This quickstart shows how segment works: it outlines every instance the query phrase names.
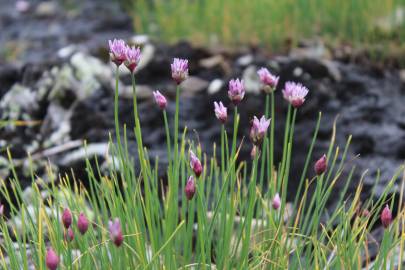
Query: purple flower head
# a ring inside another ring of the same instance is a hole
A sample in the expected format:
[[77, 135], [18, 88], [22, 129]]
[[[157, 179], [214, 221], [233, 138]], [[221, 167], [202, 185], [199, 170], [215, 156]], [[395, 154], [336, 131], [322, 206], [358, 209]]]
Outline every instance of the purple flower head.
[[195, 193], [196, 189], [195, 181], [193, 176], [190, 176], [187, 181], [184, 191], [186, 196], [188, 200], [191, 200], [193, 197]]
[[278, 193], [276, 193], [272, 201], [272, 206], [274, 210], [278, 210], [279, 209], [281, 205], [281, 201], [280, 197]]
[[123, 243], [123, 236], [120, 222], [118, 218], [117, 218], [113, 221], [109, 221], [109, 227], [110, 237], [114, 244], [118, 247]]
[[167, 101], [165, 97], [157, 90], [153, 92], [154, 97], [155, 101], [159, 107], [163, 110], [165, 109], [167, 105]]
[[67, 208], [65, 208], [62, 215], [62, 222], [63, 224], [66, 229], [69, 228], [72, 223], [72, 215], [69, 209]]
[[228, 95], [231, 100], [235, 106], [239, 104], [242, 99], [244, 98], [245, 92], [244, 85], [244, 81], [242, 80], [237, 79], [233, 79], [229, 81], [229, 86]]
[[59, 258], [55, 251], [51, 248], [50, 247], [47, 251], [45, 260], [47, 268], [50, 270], [56, 270], [58, 266], [59, 262]]
[[125, 42], [121, 39], [114, 39], [113, 41], [109, 40], [109, 52], [111, 60], [118, 66], [120, 66], [126, 59], [126, 54], [127, 46]]
[[74, 233], [71, 227], [69, 227], [66, 231], [65, 229], [64, 236], [65, 241], [71, 242], [72, 240], [73, 242], [74, 237]]
[[219, 120], [224, 124], [227, 120], [227, 109], [223, 104], [222, 102], [214, 102], [215, 112], [215, 114], [218, 120]]
[[388, 205], [386, 205], [381, 214], [381, 221], [384, 227], [384, 228], [388, 228], [392, 221], [392, 213]]
[[274, 75], [271, 73], [270, 73], [268, 69], [263, 67], [264, 68], [259, 69], [257, 73], [258, 73], [260, 80], [264, 86], [264, 90], [266, 93], [270, 93], [275, 90], [279, 80], [279, 77]]
[[201, 175], [202, 171], [202, 165], [200, 161], [196, 155], [190, 149], [190, 166], [191, 168], [194, 172], [197, 177], [199, 177]]
[[77, 225], [79, 231], [83, 236], [87, 231], [89, 226], [89, 222], [86, 216], [82, 213], [80, 213], [78, 218]]
[[141, 54], [140, 48], [138, 47], [132, 47], [126, 46], [125, 54], [125, 58], [124, 65], [131, 71], [129, 72], [134, 72], [134, 71], [138, 64], [140, 60]]
[[327, 167], [327, 158], [325, 154], [318, 160], [317, 160], [314, 166], [315, 173], [318, 175], [320, 175], [324, 173], [326, 171]]
[[283, 93], [284, 99], [286, 99], [294, 108], [298, 108], [299, 107], [305, 102], [305, 98], [308, 93], [308, 89], [306, 87], [299, 83], [291, 82], [286, 82], [284, 90], [282, 91]]
[[261, 144], [264, 137], [270, 124], [271, 119], [266, 119], [265, 116], [262, 116], [260, 120], [255, 116], [254, 117], [250, 131], [250, 137], [254, 145], [259, 145]]
[[178, 84], [179, 84], [186, 79], [187, 79], [188, 75], [188, 60], [184, 59], [174, 58], [172, 65], [171, 63], [171, 68], [172, 76], [173, 80]]

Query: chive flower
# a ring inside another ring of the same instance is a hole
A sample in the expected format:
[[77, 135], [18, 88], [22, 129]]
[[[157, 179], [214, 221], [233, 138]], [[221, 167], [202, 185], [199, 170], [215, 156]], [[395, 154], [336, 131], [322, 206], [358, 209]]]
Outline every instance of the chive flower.
[[138, 64], [140, 60], [141, 54], [140, 48], [138, 47], [132, 47], [126, 46], [125, 53], [125, 58], [124, 65], [128, 68], [131, 73], [133, 73]]
[[190, 166], [193, 171], [198, 178], [201, 175], [202, 171], [202, 165], [200, 161], [196, 155], [190, 149]]
[[392, 213], [388, 205], [386, 205], [381, 214], [381, 221], [384, 227], [384, 228], [388, 228], [389, 226], [392, 222]]
[[260, 120], [255, 116], [254, 117], [250, 131], [250, 138], [253, 144], [256, 145], [260, 145], [262, 142], [265, 135], [270, 124], [271, 119], [266, 119], [263, 115]]
[[266, 68], [263, 67], [257, 71], [258, 75], [264, 87], [263, 89], [266, 93], [270, 93], [275, 90], [279, 80], [279, 77], [274, 75]]
[[294, 108], [298, 108], [303, 105], [304, 101], [305, 103], [305, 98], [309, 91], [307, 88], [300, 83], [290, 82], [286, 82], [285, 87], [283, 91], [283, 96]]
[[317, 160], [314, 166], [315, 173], [318, 175], [320, 175], [324, 173], [326, 171], [327, 167], [327, 158], [325, 154], [321, 157], [321, 158]]
[[230, 99], [235, 106], [239, 104], [244, 97], [245, 93], [244, 85], [244, 81], [243, 80], [235, 79], [231, 79], [229, 82], [229, 84], [228, 95]]
[[109, 228], [110, 238], [117, 247], [121, 246], [121, 245], [123, 242], [123, 236], [120, 222], [118, 218], [117, 218], [113, 221], [109, 221]]
[[226, 123], [227, 119], [227, 108], [224, 106], [222, 102], [214, 102], [214, 108], [215, 114], [218, 120], [220, 120], [223, 124]]
[[64, 240], [68, 242], [69, 242], [73, 241], [74, 237], [74, 233], [71, 227], [69, 227], [66, 231], [65, 229], [64, 236]]
[[173, 80], [178, 84], [179, 84], [185, 80], [188, 76], [188, 60], [184, 59], [174, 58], [173, 62], [171, 65], [171, 71]]
[[58, 266], [60, 260], [58, 256], [55, 251], [51, 248], [50, 247], [47, 251], [45, 261], [46, 265], [49, 270], [56, 270]]
[[70, 227], [72, 223], [72, 215], [69, 209], [67, 208], [65, 208], [62, 215], [62, 222], [64, 226], [66, 229]]
[[119, 66], [126, 60], [126, 56], [127, 46], [125, 42], [121, 39], [114, 39], [113, 41], [109, 40], [109, 52], [112, 63], [113, 62], [118, 66]]
[[279, 193], [276, 193], [272, 201], [272, 206], [274, 210], [278, 210], [280, 208], [281, 204], [281, 199], [279, 195]]
[[167, 101], [165, 97], [157, 90], [153, 92], [154, 97], [155, 101], [160, 108], [160, 109], [164, 110], [165, 109], [167, 105]]
[[89, 222], [86, 216], [82, 213], [80, 213], [77, 223], [77, 226], [79, 231], [83, 236], [87, 231], [89, 226]]
[[193, 176], [190, 176], [187, 181], [186, 184], [184, 191], [187, 199], [190, 200], [192, 199], [195, 193], [196, 189], [196, 185]]

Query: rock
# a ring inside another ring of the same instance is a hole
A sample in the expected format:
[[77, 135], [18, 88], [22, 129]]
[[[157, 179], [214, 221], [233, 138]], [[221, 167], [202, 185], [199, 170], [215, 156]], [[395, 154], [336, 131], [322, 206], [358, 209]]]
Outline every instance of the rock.
[[103, 157], [109, 159], [109, 143], [92, 143], [72, 152], [65, 155], [58, 163], [66, 167], [71, 167], [71, 164], [78, 162], [81, 162], [86, 160], [86, 158], [93, 158], [94, 156]]
[[37, 6], [35, 11], [35, 15], [38, 17], [52, 17], [56, 15], [58, 11], [58, 6], [57, 2], [49, 1], [43, 1], [45, 2], [40, 2]]
[[50, 134], [44, 142], [44, 147], [49, 147], [55, 145], [59, 145], [64, 143], [70, 140], [70, 136], [69, 135], [71, 130], [70, 119], [71, 115], [71, 111], [64, 108], [56, 103], [51, 103], [48, 108], [47, 115], [44, 121], [44, 123], [41, 127], [41, 134]]
[[24, 13], [28, 12], [31, 6], [29, 2], [24, 0], [17, 0], [15, 4], [15, 9], [20, 13]]
[[183, 82], [181, 86], [184, 91], [181, 93], [187, 96], [192, 96], [206, 89], [209, 85], [209, 83], [207, 81], [200, 78], [194, 76], [190, 76], [188, 79]]
[[223, 80], [219, 79], [216, 79], [214, 80], [209, 84], [208, 89], [208, 94], [212, 94], [210, 95], [217, 93], [222, 88], [224, 84]]
[[224, 59], [222, 55], [214, 55], [214, 56], [207, 58], [202, 59], [199, 61], [199, 65], [204, 68], [209, 69], [213, 68], [216, 66], [221, 65], [224, 63]]
[[390, 32], [395, 30], [396, 28], [403, 27], [405, 23], [405, 9], [403, 6], [399, 6], [391, 13], [388, 15], [382, 18], [377, 19], [376, 23], [375, 24], [376, 28], [384, 32]]
[[150, 39], [148, 35], [144, 35], [140, 34], [141, 35], [136, 35], [132, 37], [131, 36], [130, 43], [132, 43], [136, 45], [145, 45], [149, 43], [150, 41]]
[[252, 93], [259, 94], [262, 86], [261, 83], [257, 74], [257, 67], [251, 65], [246, 68], [243, 73], [242, 78], [244, 80], [245, 88], [247, 93]]
[[239, 57], [236, 61], [237, 64], [243, 67], [245, 67], [251, 64], [253, 61], [254, 60], [253, 55], [249, 54], [247, 55], [246, 55]]
[[403, 69], [399, 71], [399, 75], [401, 82], [405, 84], [405, 69]]
[[[153, 95], [153, 89], [146, 85], [136, 85], [136, 94], [138, 99], [147, 99], [152, 97]], [[132, 85], [128, 85], [130, 86], [121, 86], [119, 89], [119, 96], [123, 98], [130, 99], [132, 100], [133, 96], [133, 89]]]
[[58, 50], [57, 55], [61, 58], [67, 58], [73, 55], [78, 49], [76, 45], [71, 44]]
[[136, 72], [138, 72], [146, 67], [152, 61], [155, 54], [155, 47], [151, 44], [146, 44], [142, 49], [140, 62], [139, 63], [136, 69]]
[[36, 94], [30, 89], [19, 84], [15, 84], [3, 97], [0, 102], [1, 119], [6, 120], [13, 120], [11, 121], [20, 120], [31, 120], [31, 116], [27, 113], [38, 108], [38, 104], [36, 98]]

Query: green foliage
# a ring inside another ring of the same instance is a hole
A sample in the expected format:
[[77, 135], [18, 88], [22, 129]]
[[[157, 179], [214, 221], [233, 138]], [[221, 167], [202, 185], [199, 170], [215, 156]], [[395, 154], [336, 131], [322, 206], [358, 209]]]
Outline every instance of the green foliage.
[[208, 44], [217, 43], [232, 45], [251, 43], [255, 44], [259, 43], [273, 49], [278, 49], [288, 40], [295, 42], [308, 38], [319, 36], [331, 41], [366, 42], [382, 42], [386, 39], [393, 40], [399, 43], [404, 40], [405, 34], [404, 17], [399, 25], [397, 23], [400, 19], [393, 15], [405, 4], [405, 0], [386, 0], [380, 1], [358, 0], [228, 0], [123, 0], [124, 4], [133, 16], [136, 31], [140, 33], [150, 33], [162, 38], [167, 41], [176, 41], [180, 39], [188, 39], [198, 43]]

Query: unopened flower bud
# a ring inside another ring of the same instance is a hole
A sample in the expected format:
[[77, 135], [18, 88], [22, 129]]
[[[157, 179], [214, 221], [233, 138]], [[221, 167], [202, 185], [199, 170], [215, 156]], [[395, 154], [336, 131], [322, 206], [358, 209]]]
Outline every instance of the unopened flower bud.
[[273, 209], [277, 210], [279, 209], [281, 205], [281, 201], [280, 197], [278, 193], [276, 193], [272, 201], [272, 205]]
[[66, 231], [65, 229], [64, 236], [65, 241], [69, 242], [73, 241], [74, 237], [74, 233], [71, 227], [69, 227]]
[[113, 221], [109, 221], [109, 227], [110, 237], [114, 244], [118, 247], [123, 243], [123, 236], [120, 222], [118, 218], [117, 218]]
[[79, 232], [83, 235], [87, 232], [89, 226], [89, 222], [85, 215], [82, 213], [80, 213], [77, 224]]
[[222, 102], [216, 103], [218, 102], [214, 102], [215, 112], [215, 114], [218, 120], [219, 120], [224, 124], [227, 120], [227, 109], [223, 104]]
[[69, 228], [71, 226], [72, 222], [72, 215], [69, 209], [67, 208], [65, 208], [62, 215], [62, 222], [65, 228]]
[[188, 200], [191, 200], [193, 197], [195, 193], [196, 189], [195, 181], [193, 176], [190, 176], [187, 181], [184, 191], [186, 196]]
[[235, 106], [239, 104], [244, 97], [245, 93], [244, 85], [244, 81], [242, 80], [237, 79], [233, 79], [229, 81], [229, 86], [228, 95], [230, 99]]
[[381, 214], [381, 221], [384, 227], [384, 228], [388, 228], [392, 221], [392, 213], [388, 206], [389, 205], [386, 205]]
[[165, 109], [167, 105], [167, 101], [165, 97], [157, 90], [153, 92], [154, 97], [155, 101], [160, 108], [160, 109], [164, 110]]
[[188, 76], [188, 60], [184, 59], [174, 58], [172, 65], [171, 63], [171, 68], [172, 76], [173, 80], [178, 84], [179, 84], [185, 80]]
[[270, 93], [275, 90], [279, 80], [279, 77], [276, 76], [270, 73], [268, 69], [263, 67], [264, 68], [259, 69], [258, 73], [260, 80], [262, 83], [264, 87], [263, 89], [266, 93]]
[[60, 261], [58, 256], [55, 251], [51, 248], [50, 247], [47, 251], [45, 260], [47, 268], [50, 270], [56, 270], [58, 266], [59, 262]]
[[253, 144], [257, 146], [261, 144], [265, 135], [270, 124], [270, 119], [266, 119], [263, 115], [260, 120], [255, 116], [254, 117], [250, 131], [250, 138]]
[[196, 155], [190, 150], [190, 166], [191, 168], [194, 172], [197, 177], [199, 177], [201, 175], [202, 171], [202, 165], [200, 161]]
[[323, 174], [326, 171], [327, 167], [327, 159], [325, 154], [315, 163], [314, 168], [316, 174], [319, 175]]

